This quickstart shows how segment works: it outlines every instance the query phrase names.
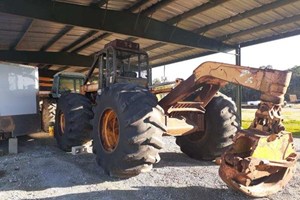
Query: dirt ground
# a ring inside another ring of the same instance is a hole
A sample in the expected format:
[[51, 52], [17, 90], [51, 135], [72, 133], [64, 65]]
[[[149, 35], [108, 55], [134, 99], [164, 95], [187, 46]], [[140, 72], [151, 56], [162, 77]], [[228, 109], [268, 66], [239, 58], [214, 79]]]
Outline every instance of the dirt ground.
[[[186, 200], [193, 199], [231, 199], [235, 200], [242, 199], [250, 199], [249, 197], [227, 188], [218, 175], [218, 166], [211, 162], [206, 162], [194, 160], [181, 153], [179, 149], [176, 145], [173, 137], [164, 137], [165, 147], [160, 154], [162, 159], [159, 163], [155, 165], [152, 171], [129, 179], [122, 180], [109, 177], [104, 172], [97, 164], [95, 160], [95, 156], [91, 153], [91, 147], [87, 148], [89, 153], [75, 156], [71, 154], [60, 151], [57, 147], [53, 138], [49, 138], [47, 134], [43, 133], [39, 133], [31, 137], [25, 137], [19, 138], [19, 149], [20, 153], [16, 155], [8, 155], [0, 156], [0, 199], [71, 199], [100, 199], [102, 200], [123, 199], [129, 200], [134, 199], [182, 199]], [[296, 173], [286, 188], [278, 193], [267, 198], [260, 198], [265, 199], [283, 200], [300, 199], [300, 170], [297, 169]], [[295, 143], [299, 153], [300, 145], [300, 138], [296, 138]], [[0, 148], [6, 148], [6, 142], [2, 142]]]

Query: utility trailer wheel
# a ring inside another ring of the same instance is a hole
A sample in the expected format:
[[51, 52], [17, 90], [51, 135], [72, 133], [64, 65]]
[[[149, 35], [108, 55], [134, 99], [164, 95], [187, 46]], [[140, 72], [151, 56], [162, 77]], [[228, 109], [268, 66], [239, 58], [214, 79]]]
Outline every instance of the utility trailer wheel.
[[55, 130], [54, 134], [58, 144], [59, 148], [65, 151], [69, 152], [73, 146], [78, 146], [83, 144], [91, 139], [92, 124], [91, 126], [90, 121], [93, 117], [92, 106], [90, 100], [84, 96], [80, 94], [73, 93], [69, 93], [61, 96], [58, 101], [57, 105], [56, 116]]
[[93, 141], [97, 156], [97, 161], [110, 176], [122, 178], [128, 178], [139, 174], [139, 173], [151, 170], [153, 164], [158, 162], [160, 159], [158, 152], [163, 147], [162, 136], [165, 131], [165, 127], [163, 123], [163, 117], [161, 108], [157, 104], [157, 98], [147, 90], [134, 84], [115, 84], [108, 88], [104, 89], [101, 95], [97, 97], [96, 101], [97, 105], [94, 109], [93, 134]]
[[51, 123], [54, 124], [55, 122], [56, 103], [56, 100], [54, 99], [49, 98], [45, 98], [44, 100], [43, 98], [42, 109], [42, 130], [45, 132], [49, 132], [49, 127]]
[[234, 102], [231, 99], [224, 95], [219, 93], [220, 94], [216, 94], [206, 107], [205, 120], [205, 131], [201, 131], [190, 134], [184, 136], [180, 136], [176, 138], [176, 144], [180, 146], [182, 152], [188, 155], [189, 157], [200, 160], [212, 160], [219, 156], [233, 143], [232, 138], [236, 133], [239, 126], [237, 115], [237, 109]]

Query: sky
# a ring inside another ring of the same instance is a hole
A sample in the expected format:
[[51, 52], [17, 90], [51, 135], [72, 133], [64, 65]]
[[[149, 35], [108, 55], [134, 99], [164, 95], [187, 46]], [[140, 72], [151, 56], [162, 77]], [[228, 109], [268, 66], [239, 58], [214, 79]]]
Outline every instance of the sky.
[[[246, 66], [257, 68], [261, 66], [265, 66], [270, 65], [275, 69], [282, 70], [286, 70], [300, 64], [300, 35], [296, 36], [290, 37], [282, 39], [242, 48], [241, 51], [241, 65]], [[165, 75], [168, 81], [173, 81], [177, 78], [181, 78], [185, 79], [189, 77], [192, 73], [194, 69], [202, 63], [206, 61], [214, 61], [235, 64], [235, 51], [227, 53], [218, 53], [211, 55], [167, 65], [165, 65]], [[153, 68], [152, 71], [152, 75], [153, 79], [157, 78], [161, 80], [164, 75], [164, 68], [162, 65], [161, 67]]]

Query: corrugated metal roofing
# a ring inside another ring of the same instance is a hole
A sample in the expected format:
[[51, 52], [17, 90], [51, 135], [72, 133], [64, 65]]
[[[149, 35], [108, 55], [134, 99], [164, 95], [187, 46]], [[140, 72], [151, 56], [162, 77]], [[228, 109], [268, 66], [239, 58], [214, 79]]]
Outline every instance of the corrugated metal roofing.
[[[300, 0], [294, 0], [277, 1], [273, 0], [251, 0], [247, 1], [233, 0], [188, 0], [101, 0], [61, 0], [56, 2], [62, 2], [84, 6], [97, 6], [103, 9], [122, 11], [145, 15], [149, 17], [198, 34], [219, 40], [234, 46], [241, 44], [242, 46], [254, 44], [258, 41], [270, 40], [288, 35], [300, 34]], [[209, 50], [168, 43], [142, 38], [138, 38], [117, 33], [108, 33], [103, 31], [34, 19], [12, 15], [4, 13], [0, 13], [0, 50], [32, 51], [53, 52], [69, 52], [87, 56], [91, 56], [96, 52], [102, 49], [105, 44], [114, 39], [127, 39], [140, 43], [141, 48], [146, 49], [150, 57], [150, 65], [156, 66], [202, 55], [210, 51]], [[84, 71], [85, 68], [73, 66], [60, 66], [48, 64], [30, 63], [44, 69], [59, 70]]]

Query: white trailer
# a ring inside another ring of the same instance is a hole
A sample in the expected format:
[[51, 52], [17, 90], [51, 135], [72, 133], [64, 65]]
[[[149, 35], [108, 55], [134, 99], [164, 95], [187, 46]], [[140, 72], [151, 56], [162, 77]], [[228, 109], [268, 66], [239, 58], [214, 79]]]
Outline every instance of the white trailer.
[[22, 135], [26, 135], [32, 133], [40, 131], [41, 124], [40, 123], [40, 113], [38, 103], [39, 79], [38, 73], [38, 69], [35, 67], [24, 65], [0, 62], [0, 130], [0, 136], [8, 133], [13, 137]]

